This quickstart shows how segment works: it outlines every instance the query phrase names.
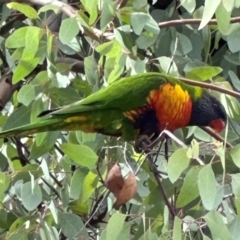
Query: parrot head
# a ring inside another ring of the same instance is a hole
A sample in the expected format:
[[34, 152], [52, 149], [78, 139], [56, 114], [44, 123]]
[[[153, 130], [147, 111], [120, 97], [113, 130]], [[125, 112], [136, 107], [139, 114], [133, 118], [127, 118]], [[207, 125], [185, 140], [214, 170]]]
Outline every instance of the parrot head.
[[206, 91], [203, 91], [202, 95], [200, 98], [193, 102], [192, 115], [191, 113], [190, 125], [203, 126], [207, 126], [211, 128], [216, 132], [218, 133], [222, 131], [225, 128], [227, 120], [227, 115], [225, 110], [222, 104], [216, 98], [211, 95]]

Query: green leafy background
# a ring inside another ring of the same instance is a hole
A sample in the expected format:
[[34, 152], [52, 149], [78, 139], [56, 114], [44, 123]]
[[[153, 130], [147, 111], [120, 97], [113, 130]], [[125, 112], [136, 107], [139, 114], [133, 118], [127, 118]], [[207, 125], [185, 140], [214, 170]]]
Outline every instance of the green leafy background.
[[[5, 74], [11, 75], [11, 92], [7, 98], [0, 89], [0, 100], [5, 99], [4, 106], [0, 116], [0, 128], [8, 129], [35, 121], [39, 113], [44, 110], [72, 103], [89, 95], [123, 77], [150, 71], [166, 72], [175, 77], [183, 77], [199, 81], [203, 84], [211, 84], [219, 88], [210, 90], [223, 104], [227, 112], [229, 120], [226, 130], [221, 133], [222, 138], [226, 140], [226, 144], [220, 143], [200, 128], [191, 127], [175, 131], [175, 137], [170, 141], [168, 151], [169, 159], [167, 163], [163, 147], [156, 159], [157, 168], [161, 173], [161, 183], [168, 201], [175, 213], [174, 218], [171, 214], [154, 176], [146, 161], [146, 156], [135, 153], [132, 141], [127, 143], [120, 139], [75, 131], [40, 133], [28, 138], [0, 140], [0, 239], [40, 239], [142, 239], [172, 239], [176, 240], [185, 239], [212, 239], [237, 240], [240, 235], [240, 140], [240, 108], [239, 101], [240, 81], [238, 77], [240, 61], [240, 0], [187, 0], [157, 1], [137, 0], [69, 1], [61, 8], [62, 2], [55, 1], [51, 4], [45, 4], [39, 0], [33, 6], [30, 1], [0, 3], [0, 43], [1, 89]], [[118, 162], [123, 164], [127, 170], [135, 171], [138, 188], [137, 195], [118, 210], [113, 208], [114, 196], [108, 192], [103, 184], [111, 164]]]

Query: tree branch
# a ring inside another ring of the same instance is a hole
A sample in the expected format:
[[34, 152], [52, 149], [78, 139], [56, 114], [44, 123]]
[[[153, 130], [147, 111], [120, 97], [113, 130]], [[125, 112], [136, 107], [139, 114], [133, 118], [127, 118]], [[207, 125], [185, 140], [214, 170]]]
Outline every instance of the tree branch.
[[[179, 25], [199, 25], [201, 23], [202, 19], [182, 19], [178, 20], [173, 20], [159, 23], [158, 25], [160, 28], [164, 28]], [[230, 19], [230, 23], [235, 23], [240, 22], [240, 17], [234, 17]], [[211, 19], [208, 23], [208, 25], [217, 25], [217, 19]]]
[[21, 81], [13, 85], [12, 84], [12, 73], [6, 73], [0, 80], [0, 111], [3, 110], [6, 104], [11, 98], [14, 92], [20, 88], [23, 82]]
[[236, 98], [240, 98], [240, 93], [235, 91], [224, 88], [210, 83], [202, 82], [189, 79], [181, 77], [177, 78], [184, 82], [190, 85], [197, 86], [204, 88], [205, 88], [217, 91], [234, 97]]

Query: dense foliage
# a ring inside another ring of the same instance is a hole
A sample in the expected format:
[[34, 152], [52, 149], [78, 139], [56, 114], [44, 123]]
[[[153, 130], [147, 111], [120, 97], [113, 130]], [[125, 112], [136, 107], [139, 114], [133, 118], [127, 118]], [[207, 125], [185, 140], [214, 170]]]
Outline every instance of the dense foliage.
[[[1, 239], [99, 239], [175, 239], [216, 239], [240, 239], [240, 140], [240, 108], [239, 101], [240, 81], [238, 77], [240, 61], [240, 0], [186, 0], [158, 1], [136, 0], [89, 0], [73, 1], [30, 0], [17, 2], [1, 3], [0, 8], [0, 62], [1, 70], [0, 93], [0, 129], [8, 129], [38, 120], [37, 115], [44, 110], [70, 104], [91, 94], [123, 77], [150, 71], [166, 72], [175, 77], [183, 77], [198, 81], [198, 85], [208, 88], [223, 104], [228, 114], [229, 121], [225, 131], [218, 135], [196, 127], [190, 127], [176, 131], [174, 136], [169, 134], [168, 146], [164, 143], [159, 151], [159, 144], [148, 154], [139, 154], [134, 151], [134, 143], [117, 138], [104, 136], [100, 134], [88, 134], [77, 131], [40, 133], [23, 138], [0, 139], [0, 201], [0, 229]], [[123, 205], [125, 197], [119, 198], [120, 194], [110, 187], [109, 181], [117, 176], [127, 187], [123, 195], [133, 195], [137, 183], [137, 191], [133, 198]], [[118, 163], [120, 167], [114, 173], [107, 175], [114, 163]]]

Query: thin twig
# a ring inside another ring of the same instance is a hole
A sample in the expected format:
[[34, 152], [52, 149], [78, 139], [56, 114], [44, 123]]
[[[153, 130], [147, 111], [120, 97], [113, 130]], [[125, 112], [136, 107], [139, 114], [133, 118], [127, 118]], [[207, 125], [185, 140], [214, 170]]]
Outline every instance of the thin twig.
[[61, 198], [57, 190], [52, 186], [42, 177], [41, 176], [41, 180], [55, 193], [59, 200], [61, 200]]
[[240, 93], [232, 90], [227, 89], [223, 87], [219, 86], [209, 83], [197, 81], [181, 77], [179, 77], [177, 78], [184, 82], [190, 85], [198, 86], [200, 87], [209, 89], [217, 91], [234, 97], [239, 98], [240, 98]]
[[[222, 137], [218, 134], [214, 132], [214, 131], [207, 127], [199, 127], [206, 132], [211, 136], [215, 138], [217, 140], [221, 142], [224, 142], [224, 138]], [[229, 142], [226, 142], [226, 146], [229, 148], [233, 148], [233, 144], [232, 146]]]
[[[163, 130], [159, 136], [151, 145], [151, 146], [155, 146], [157, 143], [158, 145], [158, 143], [164, 133], [166, 135], [169, 137], [179, 145], [183, 147], [183, 148], [187, 148], [189, 147], [174, 135], [174, 134], [169, 131], [165, 129], [166, 130]], [[199, 157], [195, 159], [200, 165], [204, 165], [204, 163]]]
[[[202, 19], [182, 19], [178, 20], [173, 20], [159, 23], [158, 25], [160, 28], [164, 28], [173, 26], [182, 25], [186, 25], [190, 24], [191, 25], [199, 25], [201, 23]], [[240, 17], [234, 17], [230, 19], [230, 23], [235, 23], [240, 22]], [[218, 24], [217, 19], [212, 19], [206, 24], [209, 25], [216, 25]]]
[[176, 214], [175, 213], [175, 212], [170, 203], [162, 186], [161, 181], [159, 177], [159, 175], [158, 170], [157, 170], [152, 158], [152, 155], [150, 154], [149, 153], [147, 157], [148, 159], [150, 169], [152, 169], [152, 172], [157, 183], [158, 188], [163, 198], [165, 203], [167, 206], [169, 211], [173, 218], [174, 218]]
[[[50, 171], [49, 174], [50, 176], [59, 187], [62, 188], [63, 186]], [[30, 154], [29, 150], [28, 149], [25, 145], [25, 144], [22, 143], [19, 139], [15, 138], [15, 140], [17, 140], [19, 144], [19, 146], [20, 144], [22, 148], [23, 147], [25, 151], [29, 154]], [[40, 165], [41, 164], [39, 160], [35, 159], [36, 162]]]
[[64, 152], [56, 145], [58, 144], [54, 144], [54, 148], [63, 156], [64, 156]]

